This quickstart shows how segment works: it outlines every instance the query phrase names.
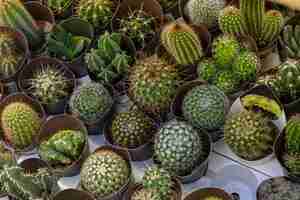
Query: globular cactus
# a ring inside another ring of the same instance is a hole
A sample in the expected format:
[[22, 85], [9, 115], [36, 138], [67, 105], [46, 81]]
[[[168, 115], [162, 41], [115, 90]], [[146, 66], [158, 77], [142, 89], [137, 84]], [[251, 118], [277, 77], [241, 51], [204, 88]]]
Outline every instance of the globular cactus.
[[252, 81], [256, 79], [256, 73], [258, 72], [259, 62], [258, 58], [255, 53], [251, 52], [247, 50], [242, 50], [237, 56], [232, 65], [232, 68], [233, 72], [238, 79], [242, 81]]
[[41, 68], [34, 72], [32, 77], [25, 81], [29, 84], [28, 92], [38, 99], [44, 104], [54, 104], [67, 97], [69, 93], [68, 91], [69, 91], [72, 85], [70, 80], [64, 75], [64, 69], [60, 69], [56, 67], [49, 64], [45, 64], [47, 65], [41, 65]]
[[39, 131], [42, 121], [40, 117], [38, 112], [28, 104], [23, 102], [13, 102], [5, 106], [1, 114], [1, 125], [4, 136], [6, 141], [15, 148], [19, 150], [23, 150], [25, 148], [30, 146], [33, 142]]
[[217, 26], [218, 18], [220, 11], [224, 8], [226, 4], [226, 0], [189, 0], [185, 8], [185, 13], [189, 18], [192, 24], [199, 25], [203, 24], [207, 25], [208, 28], [213, 28]]
[[3, 167], [3, 166], [8, 165], [12, 165], [16, 164], [16, 161], [13, 154], [10, 150], [6, 149], [5, 147], [1, 142], [0, 144], [0, 169], [4, 168]]
[[296, 176], [300, 176], [300, 153], [286, 153], [288, 154], [284, 154], [283, 159], [284, 164], [288, 169], [290, 173]]
[[112, 108], [113, 102], [113, 98], [109, 92], [104, 86], [99, 83], [92, 82], [90, 83], [86, 83], [80, 86], [75, 90], [71, 96], [69, 103], [69, 107], [72, 114], [78, 117], [85, 122], [88, 123], [96, 122], [98, 120], [104, 117], [107, 112]]
[[300, 58], [300, 25], [293, 26], [291, 25], [286, 25], [284, 28], [282, 36], [282, 41], [283, 41], [288, 53], [288, 56], [291, 58], [296, 59]]
[[233, 6], [228, 6], [222, 10], [219, 16], [218, 20], [221, 31], [226, 34], [231, 34], [237, 36], [238, 36], [242, 35], [242, 29], [241, 14], [240, 9], [237, 8]]
[[61, 14], [67, 11], [71, 6], [73, 2], [73, 0], [47, 0], [47, 6], [56, 13], [59, 14]]
[[204, 56], [204, 53], [202, 48], [201, 43], [195, 31], [189, 25], [182, 21], [178, 20], [169, 24], [164, 27], [161, 33], [161, 41], [166, 50], [172, 55], [178, 64], [185, 65], [194, 64], [201, 59], [200, 58]]
[[80, 175], [80, 182], [83, 189], [91, 193], [98, 198], [103, 198], [117, 192], [127, 183], [130, 178], [130, 169], [129, 165], [125, 159], [118, 154], [110, 150], [106, 150], [102, 149], [90, 155], [85, 161], [82, 167]]
[[41, 143], [39, 147], [39, 154], [41, 158], [49, 163], [50, 165], [55, 166], [61, 165], [64, 166], [72, 164], [72, 162], [77, 160], [82, 152], [84, 146], [86, 142], [84, 133], [80, 132], [81, 131], [69, 130], [61, 130], [56, 133], [47, 140]]
[[229, 70], [227, 70], [219, 72], [215, 78], [212, 83], [216, 86], [226, 94], [231, 94], [235, 92], [237, 92], [240, 83], [237, 77], [233, 72]]
[[[162, 199], [161, 199], [159, 195], [155, 190], [151, 190], [142, 188], [142, 189], [135, 191], [131, 197], [131, 200], [164, 200]], [[173, 200], [172, 198], [171, 200]]]
[[23, 4], [24, 3], [19, 0], [1, 0], [0, 3], [0, 25], [7, 26], [22, 31], [27, 38], [31, 48], [33, 49], [39, 47], [44, 40], [44, 34], [43, 32], [31, 15], [26, 9]]
[[240, 157], [246, 160], [252, 161], [260, 159], [272, 153], [273, 149], [273, 145], [277, 135], [276, 127], [269, 121], [269, 119], [260, 113], [252, 111], [243, 110], [242, 112], [236, 113], [229, 117], [226, 122], [224, 128], [224, 136], [226, 144], [230, 147], [232, 151]]
[[212, 59], [205, 59], [201, 61], [200, 61], [197, 66], [197, 72], [198, 78], [202, 79], [206, 81], [212, 81], [215, 77], [217, 73], [217, 67], [215, 63]]

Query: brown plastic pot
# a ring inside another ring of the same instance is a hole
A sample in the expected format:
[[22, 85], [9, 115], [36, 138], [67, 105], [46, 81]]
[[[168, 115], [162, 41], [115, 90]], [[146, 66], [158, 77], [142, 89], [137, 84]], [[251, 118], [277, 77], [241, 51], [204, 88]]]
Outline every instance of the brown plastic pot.
[[42, 102], [36, 97], [31, 94], [30, 89], [31, 85], [27, 81], [32, 78], [34, 74], [35, 73], [43, 67], [41, 66], [49, 65], [55, 69], [59, 70], [68, 80], [70, 86], [68, 89], [68, 93], [71, 94], [74, 89], [76, 85], [75, 76], [65, 65], [64, 63], [54, 58], [46, 57], [37, 57], [29, 62], [21, 71], [18, 77], [18, 86], [21, 91], [26, 93], [34, 98], [41, 103], [44, 107], [46, 111], [46, 113], [50, 115], [63, 113], [64, 111], [65, 106], [68, 102], [69, 96], [66, 97], [53, 104], [46, 104]]
[[60, 177], [68, 177], [76, 175], [80, 172], [81, 166], [90, 153], [89, 148], [87, 133], [87, 131], [83, 123], [79, 120], [75, 118], [70, 115], [62, 114], [58, 115], [56, 115], [48, 118], [44, 124], [42, 126], [40, 130], [39, 137], [37, 142], [39, 145], [44, 141], [46, 141], [56, 133], [61, 130], [67, 130], [67, 129], [79, 131], [85, 135], [85, 143], [81, 153], [77, 160], [72, 163], [71, 165], [62, 167], [55, 166], [51, 166], [51, 164], [46, 161], [53, 169], [53, 172], [59, 176]]
[[53, 198], [53, 200], [71, 200], [69, 199], [76, 200], [95, 200], [95, 198], [89, 193], [88, 192], [75, 189], [67, 189], [62, 191], [61, 191], [56, 194]]
[[[45, 122], [46, 116], [46, 114], [41, 104], [37, 101], [33, 99], [24, 93], [18, 93], [20, 92], [9, 95], [2, 100], [0, 104], [0, 116], [1, 116], [3, 111], [6, 106], [12, 103], [17, 102], [23, 102], [31, 106], [39, 115], [43, 123], [44, 120]], [[13, 149], [14, 149], [17, 154], [30, 154], [32, 150], [36, 147], [36, 145], [35, 141], [31, 142], [33, 143], [27, 147], [23, 149], [17, 149], [9, 143], [9, 141], [4, 138], [4, 140], [7, 145]], [[38, 137], [38, 136], [39, 135], [35, 136]]]
[[202, 188], [204, 189], [199, 189], [187, 195], [184, 199], [185, 200], [198, 200], [205, 199], [209, 197], [216, 197], [221, 199], [219, 200], [233, 200], [233, 198], [227, 193], [223, 190], [218, 188]]

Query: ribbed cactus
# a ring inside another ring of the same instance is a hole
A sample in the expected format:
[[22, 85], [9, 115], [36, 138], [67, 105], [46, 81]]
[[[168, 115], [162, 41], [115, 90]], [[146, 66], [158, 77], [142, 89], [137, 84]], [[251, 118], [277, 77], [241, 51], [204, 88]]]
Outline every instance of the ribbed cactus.
[[12, 165], [16, 163], [13, 153], [9, 150], [5, 148], [5, 147], [1, 142], [0, 145], [0, 169], [2, 169], [4, 165]]
[[195, 31], [189, 25], [182, 21], [177, 20], [177, 21], [171, 23], [165, 26], [162, 31], [161, 35], [161, 39], [162, 43], [165, 48], [174, 58], [178, 64], [186, 65], [193, 64], [200, 60], [200, 58], [204, 56], [204, 53], [202, 48], [201, 43]]
[[1, 126], [4, 134], [5, 140], [15, 148], [21, 150], [31, 145], [33, 142], [39, 131], [42, 121], [40, 117], [38, 112], [33, 109], [30, 105], [22, 102], [13, 102], [5, 106], [1, 114]]
[[226, 94], [231, 94], [237, 91], [239, 87], [240, 82], [239, 81], [237, 77], [233, 72], [229, 70], [227, 70], [219, 72], [215, 78], [212, 83], [216, 86]]
[[239, 36], [242, 34], [242, 30], [241, 15], [240, 9], [237, 8], [233, 6], [229, 6], [225, 8], [221, 11], [221, 12], [218, 20], [220, 28], [223, 33], [230, 34], [234, 35]]
[[217, 73], [217, 67], [215, 63], [212, 59], [205, 59], [201, 61], [200, 61], [197, 66], [197, 72], [198, 78], [202, 79], [206, 81], [212, 81], [216, 75]]
[[155, 190], [151, 190], [142, 188], [142, 189], [135, 191], [131, 197], [131, 200], [162, 200], [159, 195]]
[[237, 56], [233, 63], [232, 68], [233, 72], [238, 79], [244, 81], [252, 81], [256, 79], [256, 73], [258, 72], [259, 62], [258, 58], [255, 53], [251, 52], [247, 50], [242, 50]]
[[66, 12], [67, 9], [71, 9], [70, 8], [73, 2], [73, 0], [46, 0], [47, 4], [48, 7], [56, 13], [58, 14], [62, 14], [62, 13]]
[[43, 32], [38, 25], [31, 15], [26, 9], [23, 4], [20, 0], [1, 0], [0, 3], [0, 25], [8, 26], [19, 30], [23, 32], [27, 38], [31, 48], [34, 49], [40, 46], [44, 39], [43, 36]]
[[291, 25], [286, 25], [284, 28], [282, 36], [282, 41], [283, 41], [288, 53], [288, 56], [291, 58], [296, 59], [300, 58], [300, 25], [293, 26]]
[[92, 82], [93, 83], [86, 83], [78, 87], [73, 93], [70, 99], [69, 106], [70, 110], [73, 115], [77, 116], [85, 122], [89, 123], [90, 122], [94, 122], [97, 120], [101, 119], [111, 108], [113, 104], [113, 100], [108, 90], [102, 85], [101, 84]]

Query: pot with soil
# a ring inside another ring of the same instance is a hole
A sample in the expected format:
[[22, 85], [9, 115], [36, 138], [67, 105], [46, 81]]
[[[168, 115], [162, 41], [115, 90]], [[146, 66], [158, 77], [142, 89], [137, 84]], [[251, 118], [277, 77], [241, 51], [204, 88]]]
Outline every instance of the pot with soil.
[[200, 200], [198, 199], [205, 200], [215, 199], [220, 200], [233, 200], [233, 198], [227, 193], [223, 190], [218, 188], [202, 188], [204, 189], [199, 189], [187, 195], [184, 199], [185, 200]]

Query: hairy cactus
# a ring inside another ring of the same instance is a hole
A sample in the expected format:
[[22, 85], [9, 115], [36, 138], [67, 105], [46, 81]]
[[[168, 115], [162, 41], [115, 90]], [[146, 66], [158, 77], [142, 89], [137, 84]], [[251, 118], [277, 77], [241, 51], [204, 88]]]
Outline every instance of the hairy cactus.
[[272, 153], [273, 144], [275, 140], [277, 132], [275, 126], [270, 123], [269, 119], [260, 113], [256, 113], [253, 111], [249, 111], [245, 110], [241, 112], [233, 114], [230, 118], [228, 118], [225, 124], [224, 130], [225, 142], [228, 144], [232, 151], [243, 159], [251, 161], [260, 159]]
[[47, 0], [47, 6], [56, 13], [60, 14], [65, 12], [71, 7], [73, 0]]
[[82, 188], [88, 191], [98, 198], [102, 198], [110, 195], [114, 193], [119, 191], [127, 182], [130, 177], [130, 168], [128, 163], [121, 156], [114, 152], [109, 150], [101, 150], [94, 153], [87, 158], [82, 167], [80, 175], [80, 180]]
[[38, 133], [40, 127], [42, 122], [42, 120], [39, 115], [39, 113], [34, 110], [30, 105], [22, 102], [14, 102], [5, 106], [1, 114], [1, 126], [4, 134], [5, 140], [9, 142], [14, 148], [22, 150], [23, 149], [30, 146], [33, 142], [34, 139]]
[[240, 53], [234, 61], [232, 67], [232, 69], [236, 77], [238, 77], [239, 80], [246, 81], [252, 81], [256, 79], [256, 74], [259, 69], [258, 68], [258, 58], [254, 53], [247, 50], [245, 50], [241, 52]]
[[55, 66], [52, 66], [47, 64], [45, 65], [41, 65], [40, 69], [33, 73], [32, 77], [25, 81], [29, 84], [28, 92], [38, 99], [44, 104], [54, 104], [67, 97], [69, 93], [67, 92], [69, 91], [71, 86], [71, 82], [64, 74], [64, 69], [60, 69]]
[[226, 70], [218, 73], [216, 77], [212, 83], [216, 86], [226, 94], [231, 94], [237, 91], [239, 87], [239, 81], [237, 77], [232, 71]]
[[71, 113], [78, 117], [85, 122], [89, 123], [90, 122], [94, 122], [99, 119], [105, 116], [105, 115], [111, 108], [113, 104], [113, 100], [108, 90], [102, 85], [101, 84], [92, 82], [93, 83], [86, 83], [80, 86], [75, 90], [71, 96], [69, 103], [69, 106]]
[[230, 34], [234, 35], [239, 36], [242, 34], [241, 15], [240, 9], [237, 8], [233, 6], [229, 6], [225, 8], [224, 8], [221, 12], [218, 19], [220, 28], [223, 33]]
[[198, 77], [206, 81], [212, 81], [215, 77], [217, 73], [217, 67], [215, 63], [212, 59], [205, 59], [201, 61], [200, 61], [198, 65], [197, 66], [197, 71]]
[[189, 0], [185, 8], [185, 13], [189, 18], [191, 22], [192, 23], [196, 25], [206, 24], [208, 28], [213, 28], [217, 26], [218, 18], [220, 11], [224, 8], [226, 4], [226, 0]]
[[173, 175], [186, 175], [192, 172], [195, 167], [204, 160], [206, 155], [206, 151], [203, 139], [197, 131], [190, 125], [183, 121], [172, 120], [174, 121], [170, 121], [161, 127], [155, 138], [154, 152], [155, 158], [159, 163], [161, 167], [169, 171]]
[[176, 69], [176, 66], [168, 64], [156, 57], [152, 56], [147, 58], [140, 61], [133, 67], [130, 75], [129, 76], [129, 93], [133, 101], [134, 101], [142, 108], [147, 112], [154, 115], [159, 116], [167, 111], [175, 95], [178, 81], [178, 73]]
[[142, 112], [138, 110], [131, 110], [131, 111], [119, 113], [113, 118], [111, 128], [111, 135], [112, 141], [116, 144], [126, 148], [135, 148], [140, 146], [148, 142], [154, 135], [155, 130], [156, 130], [154, 122]]
[[[0, 169], [2, 169], [4, 165], [12, 165], [16, 164], [16, 162], [13, 154], [10, 150], [6, 149], [4, 145], [1, 142], [0, 144]], [[0, 193], [1, 195], [1, 191], [0, 189]]]
[[288, 53], [288, 56], [291, 58], [296, 59], [300, 58], [300, 25], [297, 25], [293, 27], [292, 25], [286, 25], [284, 28], [282, 38], [282, 40], [284, 43]]
[[71, 130], [61, 130], [56, 133], [47, 140], [41, 143], [39, 149], [39, 154], [41, 158], [49, 163], [53, 166], [62, 165], [68, 165], [72, 164], [72, 162], [77, 160], [82, 152], [85, 142], [85, 137], [83, 133], [79, 131]]
[[162, 31], [161, 35], [161, 39], [162, 43], [165, 48], [174, 58], [178, 64], [187, 65], [194, 64], [201, 59], [204, 55], [200, 40], [199, 40], [198, 36], [192, 28], [184, 22], [178, 20], [165, 26]]

